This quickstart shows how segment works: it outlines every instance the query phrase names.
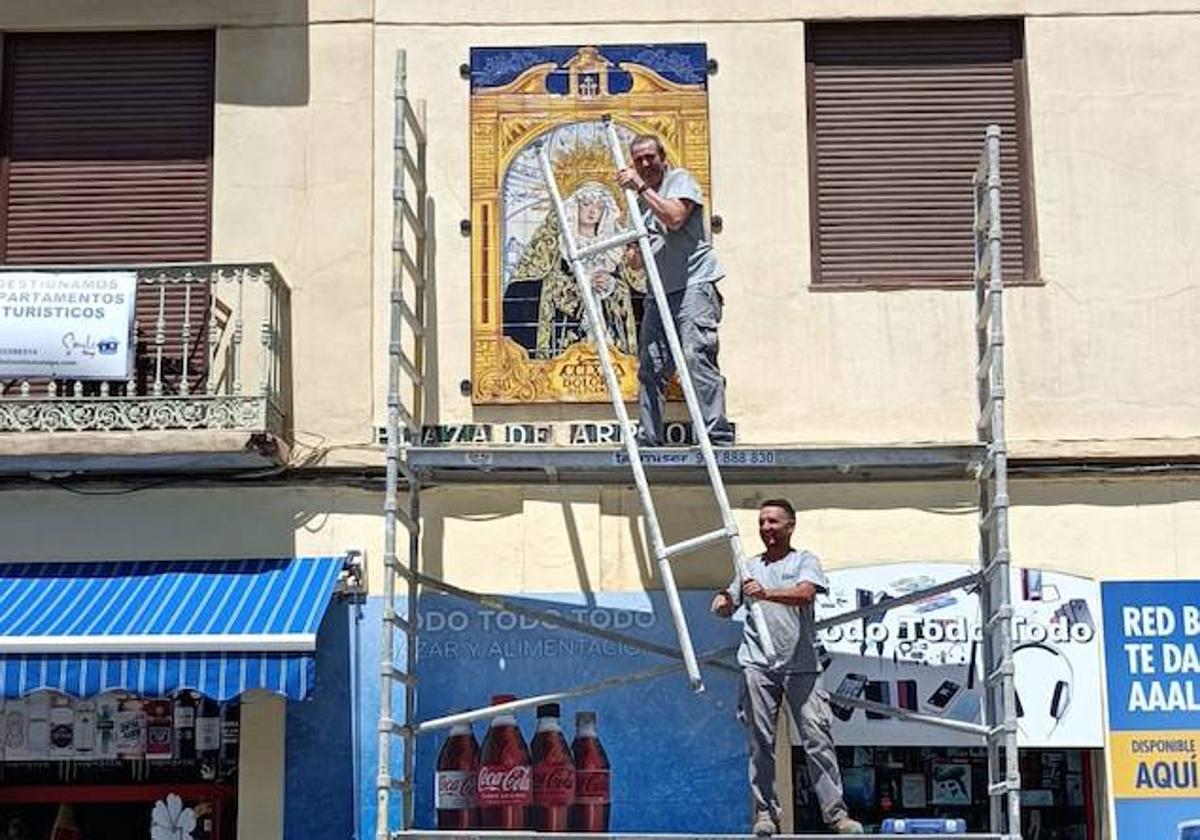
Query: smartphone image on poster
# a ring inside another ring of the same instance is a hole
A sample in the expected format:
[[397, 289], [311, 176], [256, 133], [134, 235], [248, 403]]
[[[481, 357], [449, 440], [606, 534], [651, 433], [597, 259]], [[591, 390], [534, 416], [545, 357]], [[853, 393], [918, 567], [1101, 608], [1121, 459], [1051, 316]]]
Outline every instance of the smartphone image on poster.
[[1022, 594], [1024, 600], [1033, 601], [1039, 601], [1043, 599], [1042, 584], [1042, 574], [1040, 570], [1032, 569], [1023, 569], [1021, 572]]
[[1073, 624], [1077, 623], [1086, 626], [1094, 632], [1096, 628], [1095, 624], [1086, 600], [1079, 598], [1074, 598], [1069, 600], [1067, 607], [1067, 614], [1070, 621]]
[[945, 680], [941, 684], [926, 700], [926, 706], [936, 713], [942, 713], [948, 708], [950, 704], [962, 689], [961, 685], [951, 680]]
[[847, 697], [855, 699], [861, 698], [869, 679], [863, 674], [847, 673], [835, 692], [831, 704], [831, 710], [841, 721], [849, 721], [854, 712], [854, 708], [836, 703], [836, 697]]
[[897, 680], [897, 704], [900, 708], [912, 711], [918, 711], [918, 703], [917, 684], [915, 680], [909, 679]]
[[[890, 687], [887, 682], [871, 680], [867, 682], [864, 695], [866, 700], [886, 705], [891, 705], [890, 691]], [[871, 720], [876, 720], [889, 719], [887, 715], [866, 710], [866, 717]]]

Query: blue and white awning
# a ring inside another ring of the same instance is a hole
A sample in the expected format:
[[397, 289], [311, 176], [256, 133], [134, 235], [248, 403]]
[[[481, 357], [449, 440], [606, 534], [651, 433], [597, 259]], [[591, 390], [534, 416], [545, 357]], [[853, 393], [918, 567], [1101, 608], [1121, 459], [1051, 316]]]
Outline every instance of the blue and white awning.
[[17, 697], [44, 688], [83, 697], [118, 689], [159, 697], [185, 687], [222, 701], [252, 689], [265, 689], [297, 700], [307, 696], [313, 681], [317, 630], [345, 561], [341, 556], [249, 560], [135, 561], [83, 563], [25, 563], [0, 565], [0, 697]]

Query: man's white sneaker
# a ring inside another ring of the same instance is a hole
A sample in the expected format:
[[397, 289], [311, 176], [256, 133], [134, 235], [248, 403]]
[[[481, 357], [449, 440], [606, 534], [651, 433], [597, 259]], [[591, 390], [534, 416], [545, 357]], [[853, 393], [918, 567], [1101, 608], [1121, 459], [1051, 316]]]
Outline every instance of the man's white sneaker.
[[761, 837], [768, 837], [776, 833], [777, 829], [775, 821], [769, 813], [764, 812], [757, 815], [752, 829], [754, 835]]
[[862, 824], [858, 821], [853, 819], [848, 816], [843, 816], [832, 824], [830, 827], [836, 834], [858, 834], [860, 835], [865, 833]]

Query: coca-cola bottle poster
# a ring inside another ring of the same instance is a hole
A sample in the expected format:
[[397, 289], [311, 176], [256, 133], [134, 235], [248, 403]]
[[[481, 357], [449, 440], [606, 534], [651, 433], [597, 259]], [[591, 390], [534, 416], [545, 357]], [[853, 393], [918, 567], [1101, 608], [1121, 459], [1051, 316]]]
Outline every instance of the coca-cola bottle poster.
[[[519, 708], [512, 716], [532, 754], [536, 739], [538, 761], [531, 757], [532, 794], [524, 814], [526, 828], [582, 831], [736, 833], [744, 831], [747, 805], [746, 752], [743, 730], [736, 719], [737, 672], [704, 667], [705, 693], [693, 693], [682, 670], [653, 680], [625, 685], [543, 707], [540, 725], [536, 707]], [[418, 664], [420, 719], [471, 709], [485, 708], [495, 696], [531, 697], [662, 665], [663, 658], [637, 648], [482, 607], [450, 596], [422, 595]], [[519, 597], [531, 607], [555, 610], [575, 620], [674, 648], [678, 645], [665, 596], [655, 593], [600, 593], [590, 605], [577, 593]], [[433, 829], [439, 824], [437, 766], [450, 729], [418, 737], [416, 827]], [[709, 612], [710, 590], [680, 593], [697, 651], [736, 647], [741, 625], [714, 618]], [[490, 713], [473, 724], [472, 735], [482, 747], [496, 716]], [[574, 743], [583, 768], [561, 763], [559, 754]], [[491, 817], [510, 823], [522, 817], [510, 808]], [[479, 787], [493, 785], [498, 770], [488, 769]], [[464, 811], [454, 816], [465, 825], [470, 816]], [[441, 808], [441, 822], [446, 825], [448, 808]], [[503, 768], [517, 777], [526, 771]]]

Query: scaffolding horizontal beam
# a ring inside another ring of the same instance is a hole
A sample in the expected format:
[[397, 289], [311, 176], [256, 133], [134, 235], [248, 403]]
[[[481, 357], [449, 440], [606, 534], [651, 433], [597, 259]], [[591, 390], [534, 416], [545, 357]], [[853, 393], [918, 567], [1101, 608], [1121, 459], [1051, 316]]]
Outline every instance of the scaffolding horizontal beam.
[[[826, 483], [944, 479], [972, 479], [987, 452], [982, 444], [839, 447], [735, 447], [716, 449], [716, 458], [726, 484], [741, 485], [784, 483]], [[430, 483], [520, 483], [630, 484], [628, 460], [623, 447], [558, 447], [503, 445], [412, 447], [408, 461]], [[708, 481], [697, 447], [642, 449], [642, 460], [652, 485], [702, 485]]]

